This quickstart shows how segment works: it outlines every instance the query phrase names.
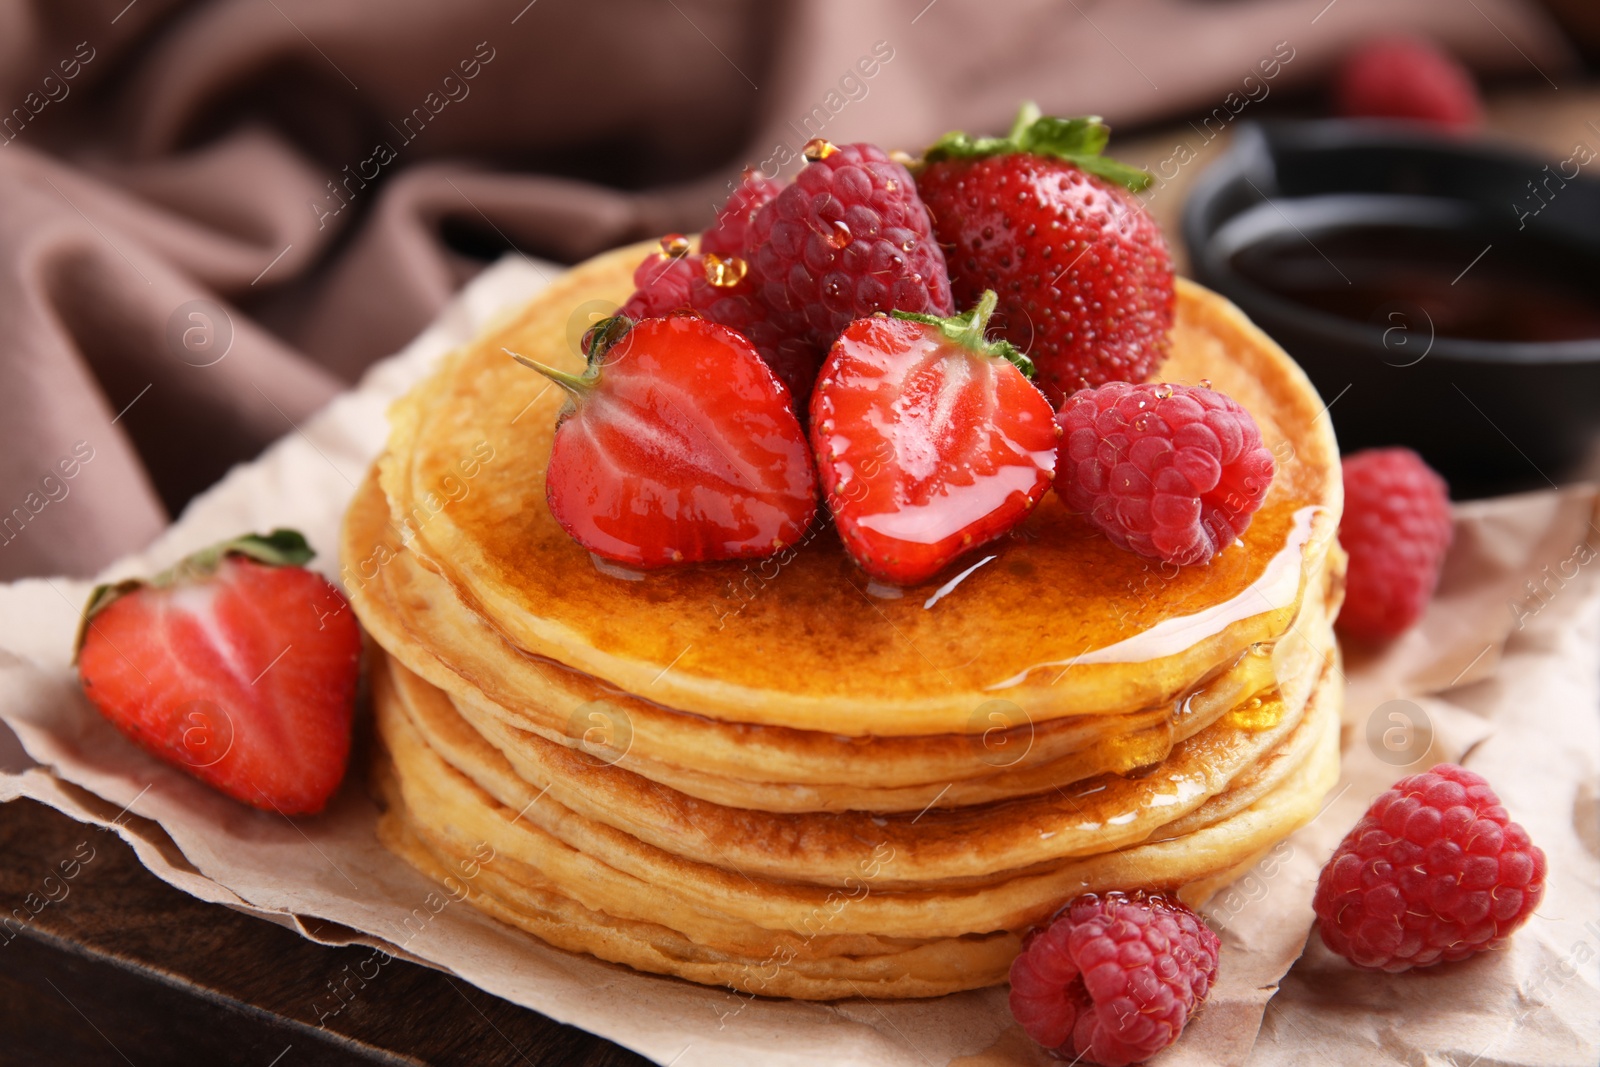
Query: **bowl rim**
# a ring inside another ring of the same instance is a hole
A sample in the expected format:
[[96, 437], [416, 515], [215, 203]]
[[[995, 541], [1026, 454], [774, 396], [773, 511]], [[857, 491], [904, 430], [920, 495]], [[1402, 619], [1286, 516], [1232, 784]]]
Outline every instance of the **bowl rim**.
[[[1299, 331], [1370, 351], [1385, 350], [1383, 329], [1302, 304], [1263, 288], [1233, 269], [1219, 254], [1215, 241], [1235, 220], [1268, 204], [1290, 221], [1278, 201], [1302, 203], [1343, 199], [1366, 201], [1371, 205], [1392, 206], [1401, 201], [1436, 204], [1440, 212], [1484, 213], [1484, 203], [1466, 198], [1408, 194], [1329, 191], [1306, 197], [1265, 198], [1216, 219], [1202, 219], [1203, 212], [1228, 190], [1250, 182], [1248, 173], [1252, 162], [1273, 159], [1265, 146], [1268, 138], [1300, 148], [1328, 153], [1377, 148], [1405, 148], [1493, 162], [1545, 166], [1535, 156], [1502, 145], [1468, 142], [1409, 124], [1371, 120], [1318, 120], [1294, 122], [1248, 123], [1242, 126], [1226, 153], [1200, 174], [1184, 205], [1181, 228], [1196, 279], [1244, 306], [1249, 315], [1263, 314]], [[1600, 363], [1600, 337], [1561, 341], [1495, 341], [1433, 335], [1424, 356], [1471, 364], [1560, 365]]]

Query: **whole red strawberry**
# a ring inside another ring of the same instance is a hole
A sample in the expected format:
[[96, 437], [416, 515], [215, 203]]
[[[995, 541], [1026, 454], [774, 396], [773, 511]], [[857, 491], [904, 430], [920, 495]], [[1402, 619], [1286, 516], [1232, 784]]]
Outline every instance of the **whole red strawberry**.
[[1117, 545], [1149, 557], [1183, 565], [1205, 563], [1243, 534], [1266, 497], [1276, 468], [1252, 416], [1228, 396], [1211, 389], [1170, 384], [1114, 382], [1097, 388], [1081, 390], [1068, 398], [1057, 417], [1063, 431], [1056, 487], [1069, 507], [1084, 514]]
[[834, 145], [817, 139], [806, 146], [808, 163], [792, 183], [757, 212], [749, 228], [747, 254], [759, 296], [779, 334], [792, 343], [788, 361], [798, 364], [808, 359], [813, 372], [835, 340], [853, 320], [889, 309], [948, 316], [953, 310], [944, 256], [932, 234], [932, 225], [908, 170], [871, 144]]
[[1408, 119], [1433, 123], [1455, 130], [1470, 130], [1482, 121], [1482, 105], [1474, 78], [1458, 59], [1425, 38], [1401, 35], [1375, 38], [1360, 45], [1345, 57], [1336, 75], [1334, 89], [1336, 109], [1342, 116]]
[[964, 307], [989, 288], [999, 293], [997, 320], [1005, 337], [1031, 357], [1038, 369], [1038, 383], [1055, 405], [1079, 388], [1115, 381], [1143, 381], [1164, 358], [1175, 313], [1175, 289], [1169, 251], [1158, 226], [1131, 193], [1148, 185], [1149, 175], [1101, 155], [1110, 130], [1096, 118], [1042, 118], [1032, 104], [1025, 105], [1006, 138], [974, 138], [962, 133], [948, 134], [928, 149], [917, 182], [949, 264], [954, 300]]
[[1066, 905], [1046, 927], [1031, 932], [1010, 970], [1012, 1014], [1032, 1039], [1069, 1061], [1116, 1067], [1143, 1061], [1174, 1042], [1215, 981], [1220, 944], [1216, 935], [1186, 906], [1161, 895], [1087, 894]]
[[568, 390], [573, 397], [559, 418], [546, 477], [547, 500], [554, 518], [580, 544], [601, 557], [644, 568], [688, 562], [768, 556], [799, 540], [816, 511], [815, 471], [787, 389], [739, 333], [691, 314], [631, 322], [622, 317], [602, 321], [592, 333], [587, 370], [582, 376], [563, 373], [511, 353]]
[[279, 529], [266, 537], [251, 535], [211, 547], [148, 581], [132, 580], [97, 588], [90, 598], [78, 639], [77, 666], [85, 694], [110, 723], [145, 750], [244, 803], [289, 815], [320, 812], [345, 775], [361, 646], [358, 624], [344, 597], [324, 578], [299, 566], [313, 556], [300, 533]]
[[908, 586], [933, 576], [959, 555], [1004, 534], [1027, 516], [1052, 482], [1058, 436], [1049, 402], [1024, 376], [1027, 360], [1006, 343], [988, 343], [983, 335], [996, 298], [989, 292], [968, 316], [946, 319], [901, 312], [857, 320], [839, 337], [822, 369], [811, 404], [811, 439], [824, 489], [845, 549], [870, 576]]
[[1437, 585], [1453, 533], [1447, 485], [1418, 454], [1406, 448], [1381, 448], [1354, 453], [1343, 458], [1345, 505], [1338, 536], [1349, 557], [1345, 602], [1336, 624], [1344, 635], [1372, 642], [1393, 639], [1414, 624], [1422, 615]]
[[1402, 779], [1378, 797], [1357, 825], [1347, 834], [1319, 876], [1313, 904], [1324, 943], [1359, 967], [1393, 972], [1461, 959], [1499, 944], [1528, 919], [1542, 899], [1547, 860], [1520, 825], [1513, 822], [1484, 778], [1454, 764], [1440, 764], [1427, 772]]

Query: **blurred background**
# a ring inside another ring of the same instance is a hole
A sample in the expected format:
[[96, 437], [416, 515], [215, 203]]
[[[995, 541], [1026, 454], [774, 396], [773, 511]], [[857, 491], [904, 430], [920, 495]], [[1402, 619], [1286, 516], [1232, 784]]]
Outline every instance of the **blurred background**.
[[[828, 0], [736, 3], [729, 0], [114, 0], [66, 4], [2, 0], [0, 15], [0, 577], [89, 572], [148, 542], [195, 494], [297, 424], [422, 329], [475, 273], [505, 254], [569, 263], [624, 242], [702, 228], [745, 166], [791, 177], [811, 136], [917, 151], [946, 130], [1002, 131], [1023, 98], [1054, 114], [1102, 114], [1116, 129], [1111, 152], [1153, 173], [1143, 201], [1164, 227], [1180, 267], [1238, 300], [1312, 370], [1342, 437], [1364, 444], [1423, 435], [1466, 443], [1425, 453], [1469, 496], [1585, 474], [1600, 389], [1594, 378], [1600, 206], [1592, 188], [1600, 142], [1600, 7], [1588, 0]], [[1381, 126], [1306, 126], [1336, 116], [1389, 116]], [[1324, 260], [1360, 297], [1329, 295]], [[1500, 322], [1475, 313], [1509, 292]], [[1565, 398], [1559, 415], [1539, 414], [1553, 392]]]

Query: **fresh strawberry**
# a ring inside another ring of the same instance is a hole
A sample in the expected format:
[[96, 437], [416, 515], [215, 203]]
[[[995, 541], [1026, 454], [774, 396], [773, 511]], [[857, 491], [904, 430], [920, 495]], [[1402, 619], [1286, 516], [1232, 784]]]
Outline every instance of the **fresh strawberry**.
[[205, 549], [149, 581], [133, 580], [96, 588], [90, 599], [77, 642], [77, 665], [86, 696], [115, 727], [148, 752], [244, 803], [289, 815], [319, 812], [345, 776], [361, 646], [358, 624], [344, 597], [324, 578], [299, 566], [313, 556], [301, 534], [279, 529], [266, 537], [250, 535]]
[[546, 478], [547, 499], [555, 519], [580, 544], [602, 558], [647, 568], [687, 562], [768, 556], [799, 540], [816, 511], [815, 472], [787, 389], [740, 333], [691, 314], [633, 322], [621, 317], [603, 321], [592, 331], [586, 372], [580, 376], [557, 371], [513, 353], [508, 353], [567, 389], [573, 397], [559, 418]]
[[997, 298], [987, 291], [972, 313], [949, 319], [903, 312], [855, 320], [838, 339], [822, 369], [811, 403], [811, 438], [828, 501], [845, 548], [868, 575], [904, 586], [929, 579], [962, 553], [1001, 536], [1025, 518], [1052, 483], [1059, 434], [1049, 402], [1026, 378], [1032, 365], [1007, 342], [986, 342], [985, 330]]
[[1055, 405], [1079, 388], [1114, 381], [1142, 382], [1164, 358], [1175, 311], [1175, 291], [1170, 256], [1160, 229], [1131, 193], [1147, 185], [1149, 175], [1101, 155], [1110, 130], [1096, 118], [1061, 119], [1041, 116], [1029, 103], [1006, 138], [974, 138], [962, 133], [949, 133], [928, 149], [917, 183], [950, 266], [953, 296], [958, 306], [966, 306], [988, 288], [999, 293], [997, 322], [1006, 338], [1029, 354], [1038, 368], [1038, 382]]

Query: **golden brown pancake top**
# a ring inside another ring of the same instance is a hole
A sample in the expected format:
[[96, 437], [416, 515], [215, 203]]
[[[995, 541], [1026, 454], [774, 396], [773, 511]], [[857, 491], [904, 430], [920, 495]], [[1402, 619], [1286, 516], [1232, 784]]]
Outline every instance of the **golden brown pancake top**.
[[[807, 543], [765, 562], [712, 564], [624, 577], [600, 566], [556, 524], [545, 501], [545, 468], [563, 395], [504, 354], [505, 347], [564, 369], [580, 369], [571, 320], [594, 302], [625, 297], [643, 246], [612, 252], [571, 271], [508, 322], [452, 356], [432, 379], [399, 404], [382, 479], [396, 523], [415, 530], [414, 550], [519, 648], [560, 661], [651, 701], [720, 718], [826, 730], [846, 735], [978, 732], [1024, 715], [1038, 720], [1147, 707], [1180, 691], [1250, 645], [1281, 634], [1296, 610], [1307, 566], [1332, 537], [1341, 504], [1337, 451], [1319, 398], [1294, 363], [1225, 301], [1182, 280], [1171, 357], [1158, 373], [1161, 380], [1212, 384], [1251, 410], [1279, 464], [1273, 488], [1244, 538], [1205, 566], [1164, 567], [1114, 546], [1051, 494], [1011, 536], [979, 549], [924, 586], [885, 596], [849, 561], [827, 523]], [[1094, 655], [1173, 619], [1216, 619], [1176, 634], [1164, 645], [1132, 642], [1124, 656]], [[1299, 519], [1304, 552], [1290, 546]], [[975, 566], [953, 589], [940, 586]]]

